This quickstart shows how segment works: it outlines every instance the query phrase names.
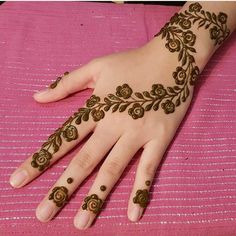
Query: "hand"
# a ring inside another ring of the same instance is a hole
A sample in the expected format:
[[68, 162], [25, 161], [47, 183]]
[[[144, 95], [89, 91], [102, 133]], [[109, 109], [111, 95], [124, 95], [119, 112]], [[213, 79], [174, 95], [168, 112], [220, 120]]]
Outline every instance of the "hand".
[[[188, 108], [192, 97], [193, 87], [197, 77], [209, 58], [210, 52], [202, 57], [200, 53], [195, 59], [196, 47], [201, 53], [201, 44], [195, 45], [196, 36], [190, 29], [191, 25], [197, 22], [192, 15], [203, 7], [198, 3], [194, 3], [189, 6], [189, 12], [181, 15], [176, 14], [171, 18], [170, 22], [163, 27], [157, 37], [142, 47], [137, 49], [111, 55], [96, 59], [79, 69], [60, 77], [45, 91], [35, 94], [34, 98], [39, 102], [43, 103], [56, 101], [64, 98], [70, 94], [88, 88], [94, 88], [93, 95], [87, 100], [86, 104], [75, 113], [59, 128], [51, 135], [41, 148], [25, 161], [12, 175], [10, 181], [13, 187], [21, 187], [34, 179], [81, 141], [88, 133], [94, 132], [79, 152], [72, 160], [68, 167], [39, 205], [36, 211], [37, 218], [44, 222], [49, 221], [68, 200], [71, 195], [102, 159], [105, 159], [91, 188], [84, 200], [78, 213], [75, 217], [74, 223], [77, 228], [82, 229], [88, 228], [101, 209], [104, 201], [132, 158], [139, 149], [143, 149], [139, 162], [133, 187], [128, 204], [128, 218], [132, 221], [138, 221], [149, 201], [149, 190], [157, 168], [165, 151], [173, 137]], [[227, 15], [220, 12], [218, 17], [222, 24], [212, 22], [214, 28], [210, 28], [211, 37], [216, 44], [220, 44], [229, 36], [229, 31], [225, 25]], [[203, 23], [198, 23], [201, 28]]]

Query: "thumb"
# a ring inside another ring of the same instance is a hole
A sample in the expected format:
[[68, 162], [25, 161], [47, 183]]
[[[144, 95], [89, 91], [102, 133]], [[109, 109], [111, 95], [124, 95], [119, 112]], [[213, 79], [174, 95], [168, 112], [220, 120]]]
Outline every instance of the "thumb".
[[63, 76], [58, 77], [56, 81], [52, 83], [49, 87], [34, 94], [33, 96], [36, 101], [42, 103], [46, 103], [60, 100], [75, 92], [80, 91], [87, 88], [94, 88], [95, 81], [93, 79], [94, 75], [93, 77], [92, 69], [90, 63], [89, 63], [78, 69], [71, 72], [65, 72]]

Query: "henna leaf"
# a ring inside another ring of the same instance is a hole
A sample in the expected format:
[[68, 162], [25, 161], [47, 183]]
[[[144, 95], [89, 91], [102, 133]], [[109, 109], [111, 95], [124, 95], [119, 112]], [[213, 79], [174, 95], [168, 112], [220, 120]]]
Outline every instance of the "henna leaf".
[[108, 111], [110, 109], [111, 105], [107, 105], [106, 106], [105, 105], [103, 109], [105, 110], [103, 111]]
[[189, 95], [189, 89], [187, 85], [185, 88], [186, 97], [190, 96]]
[[185, 51], [184, 54], [182, 62], [182, 66], [184, 66], [185, 65], [187, 61], [187, 56]]
[[62, 142], [61, 136], [59, 135], [57, 135], [56, 138], [56, 143], [59, 145], [57, 146], [61, 146]]
[[176, 94], [176, 93], [172, 87], [167, 87], [168, 92], [172, 94]]
[[212, 19], [210, 12], [206, 11], [206, 15], [209, 20], [211, 21]]
[[179, 91], [181, 89], [177, 86], [175, 86], [172, 88], [176, 91]]
[[202, 27], [205, 23], [206, 21], [204, 19], [200, 21], [198, 27], [198, 28]]
[[181, 61], [182, 57], [183, 59], [183, 54], [184, 50], [182, 49], [181, 49], [178, 56], [178, 61]]
[[59, 146], [54, 142], [53, 141], [52, 147], [55, 154], [59, 149]]
[[212, 13], [212, 19], [215, 24], [217, 20], [216, 14], [214, 13]]
[[111, 101], [106, 97], [105, 96], [104, 101], [106, 104], [111, 104], [113, 102]]
[[119, 112], [122, 112], [126, 110], [126, 109], [129, 105], [129, 103], [126, 104], [122, 105], [121, 105], [119, 109]]
[[144, 96], [148, 98], [152, 98], [149, 92], [148, 91], [144, 91], [143, 94]]
[[149, 103], [151, 104], [146, 105], [145, 110], [146, 111], [152, 110], [151, 109], [153, 105], [153, 102]]
[[188, 47], [188, 49], [192, 52], [196, 53], [196, 52], [195, 48], [191, 47]]
[[153, 105], [153, 110], [156, 111], [159, 109], [159, 105], [161, 101], [162, 100], [159, 101]]
[[111, 100], [120, 101], [121, 99], [116, 96], [112, 94], [108, 94], [108, 96]]
[[116, 112], [118, 109], [120, 104], [118, 103], [114, 105], [112, 109], [112, 112]]
[[42, 145], [42, 149], [43, 148], [49, 145], [51, 143], [47, 141], [48, 142], [44, 142]]
[[144, 99], [143, 95], [139, 92], [135, 92], [135, 96], [141, 99]]
[[88, 121], [89, 119], [89, 117], [90, 109], [87, 109], [86, 112], [85, 111], [82, 117], [83, 122], [84, 121]]
[[180, 96], [176, 99], [175, 106], [179, 106], [181, 102], [180, 101]]

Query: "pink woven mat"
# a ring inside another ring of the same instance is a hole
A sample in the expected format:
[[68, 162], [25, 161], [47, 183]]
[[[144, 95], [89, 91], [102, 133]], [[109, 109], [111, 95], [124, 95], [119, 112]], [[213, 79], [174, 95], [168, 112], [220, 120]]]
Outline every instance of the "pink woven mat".
[[236, 54], [236, 34], [232, 36], [213, 57], [201, 76], [192, 105], [174, 140], [168, 150], [163, 163], [157, 172], [151, 192], [152, 196], [150, 204], [139, 223], [131, 223], [127, 217], [127, 204], [135, 175], [138, 157], [134, 158], [106, 202], [105, 207], [93, 227], [84, 232], [76, 230], [73, 225], [73, 218], [95, 178], [96, 173], [90, 176], [77, 191], [74, 196], [54, 220], [46, 224], [40, 223], [35, 217], [35, 209], [50, 187], [58, 178], [76, 151], [72, 152], [36, 180], [18, 191], [10, 187], [8, 180], [11, 173], [23, 160], [36, 150], [47, 137], [70, 115], [81, 106], [92, 91], [85, 91], [58, 102], [50, 104], [37, 104], [31, 97], [35, 91], [43, 88], [65, 71], [71, 71], [86, 63], [93, 58], [110, 53], [137, 47], [148, 41], [178, 8], [161, 6], [121, 5], [104, 3], [60, 2], [7, 2], [0, 6], [0, 156], [1, 189], [0, 196], [0, 235], [141, 235], [147, 233], [155, 235], [236, 235], [236, 229], [236, 123], [236, 68], [235, 64]]

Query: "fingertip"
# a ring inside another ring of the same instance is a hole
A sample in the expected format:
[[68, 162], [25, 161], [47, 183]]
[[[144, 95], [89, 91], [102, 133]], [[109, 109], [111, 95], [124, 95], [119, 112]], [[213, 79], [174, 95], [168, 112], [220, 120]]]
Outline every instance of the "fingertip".
[[20, 188], [26, 184], [28, 180], [28, 178], [29, 176], [27, 171], [23, 169], [22, 170], [18, 170], [13, 173], [10, 177], [9, 181], [10, 185], [14, 188]]
[[49, 93], [51, 91], [49, 89], [46, 89], [39, 91], [33, 94], [33, 97], [36, 101], [41, 103], [42, 102], [48, 102], [46, 101], [45, 100], [45, 95]]

